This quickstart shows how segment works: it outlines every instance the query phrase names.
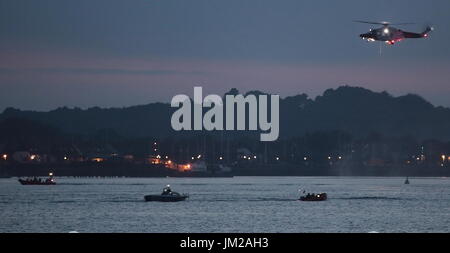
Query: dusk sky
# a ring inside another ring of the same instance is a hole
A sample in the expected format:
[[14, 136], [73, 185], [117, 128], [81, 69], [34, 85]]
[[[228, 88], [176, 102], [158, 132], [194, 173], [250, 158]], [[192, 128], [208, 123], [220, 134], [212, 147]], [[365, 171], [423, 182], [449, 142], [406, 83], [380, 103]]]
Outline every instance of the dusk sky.
[[[259, 90], [285, 96], [307, 93], [312, 99], [327, 89], [343, 85], [360, 86], [376, 91], [387, 91], [393, 95], [418, 94], [436, 105], [450, 106], [450, 0], [365, 1], [361, 0], [331, 1], [205, 0], [144, 0], [114, 1], [110, 0], [44, 1], [0, 0], [0, 112], [7, 107], [37, 110], [51, 110], [61, 106], [78, 107], [120, 107], [160, 101], [168, 103], [174, 95], [182, 93], [192, 95], [194, 86], [204, 86], [204, 93], [222, 94], [234, 86], [244, 93], [250, 90]], [[382, 45], [382, 55], [379, 54], [379, 42], [369, 43], [361, 40], [358, 35], [378, 26], [356, 23], [351, 20], [414, 22], [418, 24], [398, 27], [408, 31], [421, 32], [427, 23], [433, 25], [435, 30], [428, 39], [405, 40], [393, 46]]]

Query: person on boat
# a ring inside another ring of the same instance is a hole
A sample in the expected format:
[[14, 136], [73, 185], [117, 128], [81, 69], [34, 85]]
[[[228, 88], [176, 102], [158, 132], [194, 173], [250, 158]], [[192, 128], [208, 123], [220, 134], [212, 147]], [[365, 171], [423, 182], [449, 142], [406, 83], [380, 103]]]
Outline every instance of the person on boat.
[[162, 195], [169, 195], [173, 192], [172, 191], [170, 187], [170, 185], [168, 185], [164, 188], [163, 189]]

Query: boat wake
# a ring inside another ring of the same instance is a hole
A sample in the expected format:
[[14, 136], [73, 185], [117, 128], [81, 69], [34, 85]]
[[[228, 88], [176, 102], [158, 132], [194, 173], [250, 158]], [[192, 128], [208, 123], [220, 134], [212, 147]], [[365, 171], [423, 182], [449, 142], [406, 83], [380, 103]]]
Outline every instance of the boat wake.
[[49, 203], [55, 204], [70, 203], [76, 203], [80, 201], [72, 200], [58, 200], [56, 201], [50, 201]]
[[133, 203], [144, 202], [140, 199], [134, 199], [132, 200], [107, 200], [99, 201], [102, 203]]
[[201, 198], [203, 199], [198, 199], [192, 198], [191, 201], [210, 202], [278, 202], [290, 202], [299, 200], [297, 199], [292, 199], [272, 198], [255, 198], [251, 199], [247, 198], [221, 198], [211, 199], [207, 199]]
[[284, 202], [289, 201], [297, 201], [297, 199], [290, 199], [274, 198], [259, 198], [255, 199], [248, 199], [248, 201], [273, 201], [271, 202], [276, 201]]
[[127, 183], [58, 183], [58, 185], [128, 185], [132, 186], [141, 185], [148, 185], [150, 184], [140, 183], [135, 183], [131, 184]]
[[405, 198], [391, 197], [372, 196], [362, 196], [360, 197], [350, 197], [336, 198], [334, 199], [349, 200], [405, 200]]

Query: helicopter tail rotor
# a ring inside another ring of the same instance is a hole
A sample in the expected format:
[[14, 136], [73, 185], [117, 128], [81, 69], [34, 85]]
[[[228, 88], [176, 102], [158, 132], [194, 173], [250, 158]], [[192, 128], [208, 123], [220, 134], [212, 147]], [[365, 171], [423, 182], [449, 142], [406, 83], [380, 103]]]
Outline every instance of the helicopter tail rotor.
[[428, 37], [428, 34], [433, 31], [434, 31], [434, 27], [430, 25], [427, 25], [423, 33], [422, 32], [422, 37]]

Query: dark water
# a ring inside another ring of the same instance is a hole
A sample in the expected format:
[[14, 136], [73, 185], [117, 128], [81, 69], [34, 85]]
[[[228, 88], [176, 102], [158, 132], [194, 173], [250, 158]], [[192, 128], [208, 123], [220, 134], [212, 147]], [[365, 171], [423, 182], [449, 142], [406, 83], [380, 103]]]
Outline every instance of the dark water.
[[[86, 232], [365, 232], [450, 232], [450, 178], [411, 178], [411, 185], [403, 185], [404, 178], [346, 178], [324, 177], [236, 177], [234, 178], [144, 178], [90, 179], [56, 178], [59, 184], [54, 186], [22, 186], [14, 179], [0, 179], [0, 232], [67, 232], [71, 231]], [[188, 201], [173, 203], [144, 202], [143, 195], [159, 193], [165, 184], [170, 184], [175, 191], [189, 193], [191, 197]], [[299, 188], [315, 192], [327, 192], [330, 200], [323, 202], [297, 202]]]

